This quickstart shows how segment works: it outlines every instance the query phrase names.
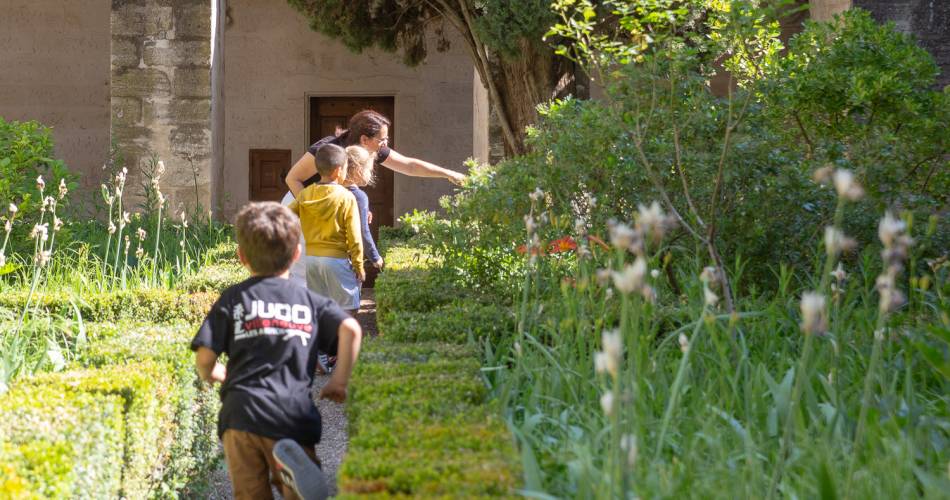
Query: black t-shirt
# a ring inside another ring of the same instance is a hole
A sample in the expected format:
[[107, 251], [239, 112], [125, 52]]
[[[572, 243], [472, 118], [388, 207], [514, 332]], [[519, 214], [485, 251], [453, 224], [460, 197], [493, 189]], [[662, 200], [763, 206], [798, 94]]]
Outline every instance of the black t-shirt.
[[[316, 142], [309, 147], [308, 151], [311, 155], [315, 155], [317, 150], [321, 147], [327, 144], [332, 144], [346, 148], [345, 142], [346, 136], [345, 134], [338, 136], [328, 136], [321, 139]], [[377, 151], [376, 160], [379, 164], [383, 162], [389, 157], [391, 151], [388, 146], [383, 146]], [[317, 183], [320, 179], [319, 173], [318, 173], [304, 181], [304, 187]]]
[[222, 403], [218, 425], [219, 436], [227, 429], [241, 430], [274, 439], [291, 438], [305, 445], [318, 443], [321, 433], [321, 419], [310, 395], [318, 349], [333, 355], [337, 352], [338, 332], [341, 323], [350, 316], [332, 301], [288, 280], [277, 277], [253, 277], [225, 290], [212, 308], [191, 344], [192, 351], [204, 347], [228, 356], [226, 379], [220, 390]]

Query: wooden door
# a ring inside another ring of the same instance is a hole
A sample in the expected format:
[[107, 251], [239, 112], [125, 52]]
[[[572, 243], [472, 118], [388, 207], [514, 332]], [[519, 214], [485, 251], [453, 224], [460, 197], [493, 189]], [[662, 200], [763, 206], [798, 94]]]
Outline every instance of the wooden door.
[[269, 149], [253, 149], [249, 151], [250, 183], [250, 201], [280, 201], [288, 190], [284, 179], [291, 168], [292, 154], [291, 150]]
[[[345, 129], [351, 116], [364, 109], [373, 109], [393, 121], [389, 131], [389, 146], [395, 147], [394, 97], [310, 97], [310, 145], [326, 136], [333, 135], [339, 130]], [[374, 238], [378, 240], [379, 226], [390, 226], [394, 225], [393, 190], [393, 171], [376, 164], [376, 185], [361, 188], [367, 193], [373, 218], [370, 228]], [[376, 275], [375, 269], [367, 262], [367, 280], [363, 287], [372, 288]]]

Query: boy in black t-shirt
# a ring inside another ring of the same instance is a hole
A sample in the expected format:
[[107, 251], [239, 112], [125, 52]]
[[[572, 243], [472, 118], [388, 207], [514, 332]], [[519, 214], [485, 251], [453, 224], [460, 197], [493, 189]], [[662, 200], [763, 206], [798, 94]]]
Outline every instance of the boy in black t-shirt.
[[[321, 438], [321, 419], [310, 394], [318, 349], [337, 356], [337, 365], [319, 397], [341, 402], [346, 398], [346, 387], [360, 348], [362, 331], [358, 323], [332, 301], [290, 281], [288, 277], [291, 264], [300, 257], [299, 242], [300, 229], [296, 216], [276, 202], [250, 203], [239, 212], [236, 223], [239, 259], [253, 274], [250, 278], [225, 290], [212, 308], [191, 344], [196, 354], [196, 367], [203, 380], [222, 383], [218, 433], [222, 441], [236, 499], [271, 499], [271, 482], [280, 489], [286, 498], [298, 498], [292, 490], [281, 483], [272, 453], [276, 441], [289, 438], [301, 444], [314, 460], [314, 446]], [[228, 354], [227, 367], [216, 361], [221, 354]]]

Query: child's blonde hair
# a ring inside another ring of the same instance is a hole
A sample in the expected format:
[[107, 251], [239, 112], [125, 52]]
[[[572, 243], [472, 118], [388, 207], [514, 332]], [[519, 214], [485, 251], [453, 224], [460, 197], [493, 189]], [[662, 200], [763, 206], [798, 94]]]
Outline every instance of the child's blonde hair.
[[358, 145], [353, 145], [346, 148], [348, 163], [346, 178], [346, 183], [352, 183], [358, 186], [372, 185], [375, 181], [374, 177], [375, 161], [374, 155], [369, 152], [366, 148]]

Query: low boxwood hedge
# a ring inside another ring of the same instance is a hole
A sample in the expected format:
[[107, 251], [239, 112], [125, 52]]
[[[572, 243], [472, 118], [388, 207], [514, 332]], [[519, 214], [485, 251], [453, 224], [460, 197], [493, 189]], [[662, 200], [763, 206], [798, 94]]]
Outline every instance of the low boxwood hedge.
[[[39, 375], [16, 383], [12, 390], [0, 397], [0, 419], [6, 407], [18, 407], [37, 416], [34, 420], [42, 421], [41, 415], [51, 412], [67, 416], [81, 414], [108, 423], [108, 418], [95, 416], [116, 414], [121, 425], [107, 425], [96, 442], [119, 443], [118, 452], [108, 458], [87, 440], [75, 440], [73, 428], [82, 429], [86, 424], [71, 426], [61, 419], [48, 426], [53, 437], [31, 439], [28, 428], [15, 435], [5, 430], [0, 435], [3, 453], [1, 463], [12, 463], [16, 466], [3, 467], [0, 482], [12, 496], [67, 497], [78, 496], [94, 498], [118, 497], [135, 498], [170, 497], [197, 486], [190, 484], [194, 478], [202, 478], [219, 462], [215, 422], [218, 405], [216, 392], [196, 380], [188, 342], [194, 330], [194, 326], [140, 327], [125, 325], [89, 325], [91, 344], [81, 350], [75, 368], [65, 372]], [[88, 472], [92, 478], [102, 478], [102, 494], [88, 495], [83, 482]], [[50, 394], [59, 394], [56, 404], [49, 403]]]
[[120, 395], [110, 394], [63, 391], [58, 387], [30, 387], [15, 387], [0, 399], [0, 498], [119, 498], [120, 491], [125, 439], [124, 401]]
[[439, 306], [426, 312], [406, 311], [378, 315], [378, 328], [390, 340], [406, 342], [414, 342], [431, 340], [455, 343], [465, 343], [471, 340], [487, 340], [493, 344], [514, 330], [515, 322], [514, 315], [509, 307], [492, 304], [455, 302]]
[[[173, 290], [145, 289], [78, 295], [65, 292], [51, 292], [35, 293], [30, 301], [31, 310], [56, 316], [75, 317], [77, 309], [85, 322], [133, 320], [140, 322], [167, 323], [196, 321], [203, 317], [217, 298], [218, 294], [209, 292], [187, 293]], [[29, 291], [10, 291], [0, 296], [0, 309], [7, 309], [19, 313], [27, 303]]]
[[249, 277], [249, 273], [243, 265], [236, 261], [225, 261], [204, 266], [197, 272], [184, 277], [178, 285], [179, 288], [188, 292], [214, 292], [219, 293], [225, 289]]
[[520, 477], [520, 467], [511, 436], [490, 398], [480, 372], [479, 358], [469, 339], [495, 338], [513, 329], [513, 317], [507, 308], [465, 300], [432, 268], [440, 263], [426, 256], [425, 252], [411, 247], [412, 242], [385, 242], [387, 268], [376, 281], [377, 318], [380, 336], [366, 341], [354, 374], [348, 408], [350, 439], [348, 452], [339, 476], [340, 498], [393, 496], [466, 498], [514, 496]]
[[513, 495], [519, 472], [511, 437], [493, 405], [487, 401], [487, 392], [479, 374], [479, 365], [476, 354], [470, 347], [432, 342], [421, 344], [404, 344], [378, 338], [370, 340], [354, 373], [351, 397], [348, 406], [350, 437], [348, 454], [341, 468], [339, 481], [341, 498], [370, 494], [387, 495], [473, 497]]

